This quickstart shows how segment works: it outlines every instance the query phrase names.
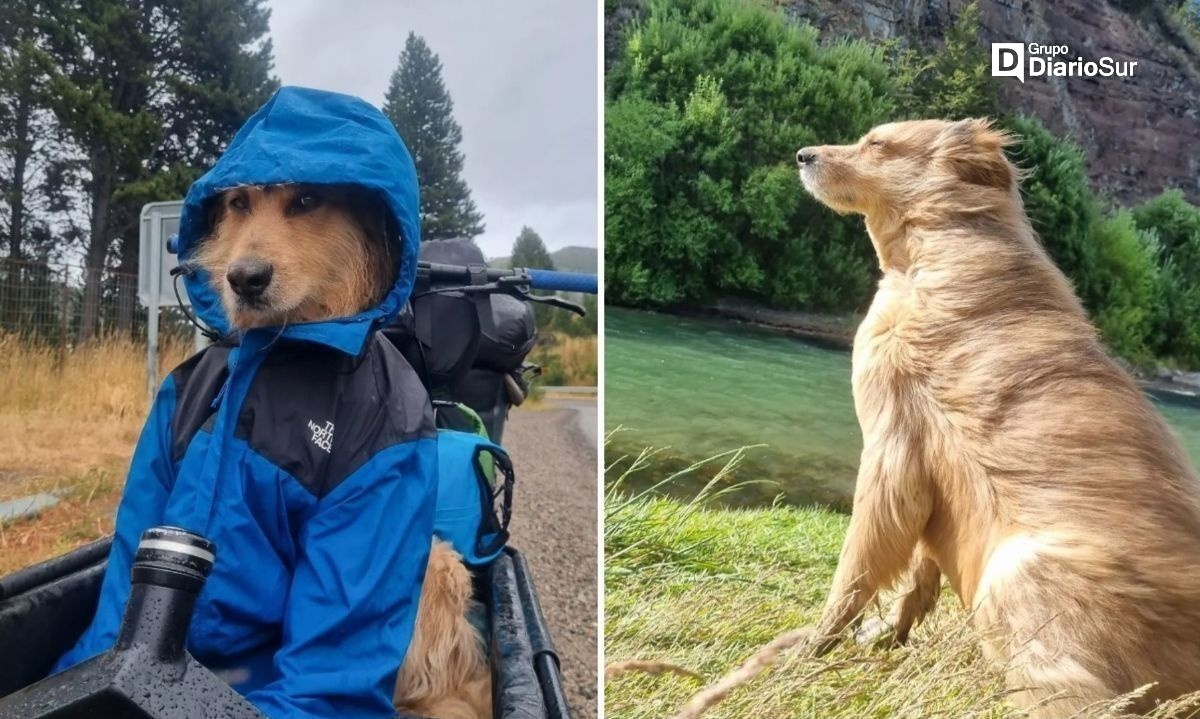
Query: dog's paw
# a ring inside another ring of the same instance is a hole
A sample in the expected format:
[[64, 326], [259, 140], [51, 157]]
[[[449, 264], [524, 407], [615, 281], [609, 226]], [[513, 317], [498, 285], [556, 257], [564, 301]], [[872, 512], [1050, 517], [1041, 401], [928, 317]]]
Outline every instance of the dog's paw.
[[895, 642], [895, 634], [894, 629], [890, 624], [880, 617], [870, 617], [864, 619], [854, 633], [855, 640], [858, 645], [868, 647], [891, 647]]

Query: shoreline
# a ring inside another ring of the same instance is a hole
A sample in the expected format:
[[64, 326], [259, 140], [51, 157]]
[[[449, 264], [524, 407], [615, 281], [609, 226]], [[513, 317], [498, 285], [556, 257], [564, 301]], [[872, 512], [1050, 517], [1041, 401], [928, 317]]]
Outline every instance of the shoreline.
[[[863, 316], [855, 313], [837, 314], [775, 309], [743, 300], [723, 298], [701, 307], [676, 306], [657, 309], [612, 305], [624, 309], [687, 317], [722, 319], [794, 337], [829, 349], [848, 352], [852, 349], [855, 332]], [[1200, 372], [1185, 373], [1159, 368], [1149, 370], [1136, 367], [1120, 357], [1114, 357], [1127, 370], [1144, 392], [1156, 399], [1200, 409]]]
[[832, 314], [775, 309], [732, 298], [724, 298], [697, 308], [678, 306], [654, 310], [647, 310], [643, 308], [626, 308], [681, 316], [719, 318], [778, 332], [803, 339], [831, 349], [849, 352], [852, 348], [854, 335], [861, 318], [859, 314]]

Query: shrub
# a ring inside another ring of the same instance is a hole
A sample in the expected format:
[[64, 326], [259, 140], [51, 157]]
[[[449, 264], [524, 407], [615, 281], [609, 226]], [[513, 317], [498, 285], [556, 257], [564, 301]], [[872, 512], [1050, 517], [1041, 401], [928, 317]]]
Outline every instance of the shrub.
[[[852, 141], [878, 122], [908, 116], [955, 118], [999, 113], [995, 80], [987, 74], [987, 54], [978, 40], [978, 12], [973, 3], [965, 7], [940, 48], [893, 44], [874, 48], [856, 41], [819, 45], [813, 28], [793, 25], [768, 5], [731, 0], [651, 0], [639, 21], [631, 25], [608, 80], [606, 108], [606, 288], [610, 302], [661, 307], [736, 295], [778, 307], [841, 311], [861, 309], [869, 299], [876, 262], [858, 217], [836, 217], [801, 191], [791, 157], [800, 146]], [[1019, 141], [1010, 156], [1027, 174], [1021, 190], [1030, 221], [1053, 260], [1066, 274], [1113, 351], [1139, 363], [1162, 357], [1184, 366], [1200, 366], [1200, 212], [1173, 190], [1133, 210], [1110, 213], [1090, 187], [1082, 150], [1070, 140], [1058, 137], [1034, 117], [1000, 118]]]
[[1073, 142], [1056, 136], [1034, 117], [1014, 117], [1006, 123], [1019, 141], [1010, 153], [1014, 162], [1028, 174], [1022, 184], [1022, 194], [1030, 221], [1053, 260], [1074, 283], [1086, 306], [1092, 308], [1098, 295], [1090, 283], [1091, 269], [1096, 261], [1092, 233], [1100, 217], [1100, 208], [1088, 184], [1082, 151]]
[[741, 295], [785, 307], [843, 308], [857, 306], [866, 299], [873, 268], [871, 249], [857, 218], [838, 218], [809, 198], [800, 187], [793, 162], [794, 151], [808, 144], [851, 141], [885, 117], [891, 106], [886, 67], [878, 50], [853, 41], [819, 48], [814, 29], [790, 25], [780, 13], [763, 6], [731, 0], [657, 0], [649, 5], [645, 20], [630, 29], [623, 53], [611, 70], [606, 105], [606, 292], [617, 303], [659, 306], [706, 300], [717, 294]]
[[1183, 365], [1193, 367], [1200, 366], [1200, 207], [1189, 204], [1179, 190], [1170, 190], [1132, 210], [1132, 218], [1138, 228], [1155, 236], [1160, 247], [1159, 262], [1161, 269], [1161, 311], [1158, 315], [1156, 352]]
[[1157, 240], [1152, 233], [1140, 232], [1128, 210], [1119, 212], [1097, 223], [1092, 236], [1094, 247], [1094, 264], [1089, 271], [1088, 283], [1099, 295], [1092, 318], [1113, 351], [1133, 361], [1142, 363], [1150, 361], [1154, 347], [1161, 287], [1161, 280], [1156, 260]]
[[963, 7], [959, 16], [949, 29], [942, 47], [903, 47], [895, 42], [888, 46], [895, 82], [896, 104], [901, 116], [910, 119], [936, 118], [957, 120], [972, 117], [996, 117], [999, 112], [997, 82], [990, 74], [990, 59], [987, 48], [979, 41], [979, 13], [977, 3], [972, 2]]

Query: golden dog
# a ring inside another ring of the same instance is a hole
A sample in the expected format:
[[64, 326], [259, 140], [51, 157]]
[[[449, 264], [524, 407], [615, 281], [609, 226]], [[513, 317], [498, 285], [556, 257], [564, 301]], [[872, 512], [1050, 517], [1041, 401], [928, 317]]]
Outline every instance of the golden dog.
[[1015, 700], [1038, 717], [1066, 717], [1086, 706], [1154, 683], [1142, 704], [1200, 689], [1200, 483], [1183, 450], [1133, 380], [1109, 357], [1063, 273], [1048, 258], [1025, 216], [1018, 189], [1019, 173], [1003, 154], [1011, 139], [982, 120], [904, 122], [877, 127], [854, 145], [805, 148], [796, 153], [803, 184], [816, 198], [838, 212], [863, 214], [882, 272], [878, 290], [853, 343], [853, 393], [864, 442], [849, 530], [817, 634], [817, 650], [828, 649], [877, 592], [905, 580], [889, 619], [900, 642], [935, 604], [944, 574], [983, 636], [985, 654], [1003, 667]]
[[[378, 304], [393, 283], [393, 262], [388, 255], [384, 208], [374, 198], [352, 188], [282, 185], [241, 187], [228, 190], [215, 200], [210, 219], [211, 233], [199, 246], [194, 260], [210, 274], [231, 322], [240, 330], [353, 315]], [[471, 578], [459, 555], [446, 542], [433, 542], [412, 641], [398, 678], [395, 700], [397, 707], [436, 719], [483, 719], [491, 716], [490, 673], [480, 634], [466, 618], [473, 604]]]

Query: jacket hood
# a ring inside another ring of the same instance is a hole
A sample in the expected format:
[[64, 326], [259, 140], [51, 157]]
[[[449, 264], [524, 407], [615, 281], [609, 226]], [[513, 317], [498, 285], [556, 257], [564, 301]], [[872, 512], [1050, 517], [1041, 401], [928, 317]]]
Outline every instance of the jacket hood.
[[[385, 202], [394, 221], [389, 239], [396, 251], [391, 255], [399, 258], [395, 284], [379, 305], [355, 316], [287, 326], [283, 335], [320, 342], [357, 354], [370, 331], [395, 316], [409, 298], [415, 279], [419, 242], [419, 192], [414, 164], [406, 147], [389, 120], [376, 107], [354, 96], [299, 87], [282, 87], [243, 125], [216, 164], [189, 188], [182, 212], [177, 246], [181, 265], [191, 258], [199, 242], [208, 234], [208, 202], [222, 191], [236, 186], [295, 183], [355, 185], [376, 193]], [[208, 273], [197, 267], [185, 276], [185, 286], [197, 316], [223, 336], [232, 330], [217, 293], [212, 289]]]

